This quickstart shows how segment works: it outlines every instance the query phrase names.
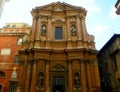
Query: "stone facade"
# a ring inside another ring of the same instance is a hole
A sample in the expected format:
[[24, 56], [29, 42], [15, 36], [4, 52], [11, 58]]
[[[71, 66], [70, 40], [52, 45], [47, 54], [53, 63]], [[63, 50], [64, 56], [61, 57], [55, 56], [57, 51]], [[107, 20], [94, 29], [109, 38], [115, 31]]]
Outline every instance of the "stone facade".
[[120, 36], [119, 34], [115, 34], [103, 47], [100, 51], [98, 55], [99, 67], [100, 74], [101, 84], [102, 92], [120, 92], [120, 61], [119, 63], [120, 59]]
[[14, 58], [17, 57], [18, 50], [21, 49], [22, 43], [22, 39], [26, 32], [30, 31], [31, 27], [30, 25], [29, 27], [24, 23], [6, 23], [4, 27], [2, 29], [1, 27], [0, 36], [0, 92], [9, 92], [9, 82], [11, 78], [11, 75], [13, 68], [17, 67], [16, 68], [18, 73], [19, 69], [19, 66], [17, 60]]
[[21, 69], [18, 78], [17, 91], [22, 92], [89, 92], [100, 92], [100, 82], [98, 69], [97, 58], [97, 52], [95, 48], [94, 38], [93, 36], [88, 34], [86, 28], [85, 19], [87, 12], [84, 8], [78, 6], [70, 5], [66, 3], [56, 2], [55, 4], [54, 2], [47, 5], [37, 7], [31, 11], [32, 17], [33, 15], [33, 20], [32, 31], [30, 35], [26, 35], [22, 38], [24, 38], [24, 42], [21, 50], [19, 50], [19, 53]]

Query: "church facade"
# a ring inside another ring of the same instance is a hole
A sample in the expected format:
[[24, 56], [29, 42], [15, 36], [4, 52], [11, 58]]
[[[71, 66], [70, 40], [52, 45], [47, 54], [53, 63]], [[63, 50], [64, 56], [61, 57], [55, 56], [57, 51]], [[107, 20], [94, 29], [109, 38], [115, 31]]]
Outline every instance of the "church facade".
[[54, 2], [49, 4], [42, 6], [34, 8], [31, 12], [33, 19], [32, 30], [30, 34], [26, 34], [23, 38], [23, 45], [21, 50], [19, 50], [20, 64], [20, 70], [19, 68], [17, 79], [12, 79], [13, 83], [16, 83], [16, 86], [17, 92], [100, 92], [100, 82], [98, 69], [97, 56], [97, 50], [95, 49], [94, 36], [88, 34], [86, 28], [85, 19], [87, 12], [84, 8], [77, 6], [72, 5], [65, 3], [58, 2]]

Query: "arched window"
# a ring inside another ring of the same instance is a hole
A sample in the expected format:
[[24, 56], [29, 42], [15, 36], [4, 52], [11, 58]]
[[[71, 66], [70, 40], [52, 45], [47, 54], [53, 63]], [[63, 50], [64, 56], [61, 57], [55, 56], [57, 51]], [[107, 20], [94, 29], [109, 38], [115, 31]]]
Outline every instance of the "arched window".
[[5, 78], [5, 73], [2, 71], [0, 71], [0, 78]]

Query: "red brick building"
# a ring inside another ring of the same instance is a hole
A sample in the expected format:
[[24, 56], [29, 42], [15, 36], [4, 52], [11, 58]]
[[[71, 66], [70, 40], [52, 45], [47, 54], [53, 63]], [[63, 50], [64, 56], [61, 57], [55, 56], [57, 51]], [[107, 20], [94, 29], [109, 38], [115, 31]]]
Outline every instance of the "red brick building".
[[27, 32], [31, 30], [29, 29], [32, 28], [28, 25], [24, 23], [8, 23], [1, 29], [0, 34], [0, 92], [8, 92], [9, 88], [9, 81], [11, 77], [11, 74], [13, 70], [13, 68], [17, 68], [15, 69], [19, 70], [18, 67], [18, 62], [17, 55], [16, 55], [18, 50], [21, 48], [22, 40], [23, 35]]

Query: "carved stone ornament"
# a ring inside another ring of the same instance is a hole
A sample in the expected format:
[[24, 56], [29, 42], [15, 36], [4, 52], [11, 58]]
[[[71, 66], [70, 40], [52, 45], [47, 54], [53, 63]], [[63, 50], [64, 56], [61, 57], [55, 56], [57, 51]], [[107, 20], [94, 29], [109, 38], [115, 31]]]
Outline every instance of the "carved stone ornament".
[[63, 7], [59, 5], [57, 5], [54, 7], [54, 11], [63, 11]]
[[28, 34], [25, 34], [24, 38], [23, 36], [23, 43], [29, 43], [30, 42], [30, 38], [29, 38]]
[[67, 71], [67, 70], [63, 65], [57, 64], [58, 65], [54, 65], [51, 70], [52, 71]]
[[75, 88], [79, 88], [80, 86], [80, 77], [79, 73], [75, 72], [74, 75], [74, 86]]

